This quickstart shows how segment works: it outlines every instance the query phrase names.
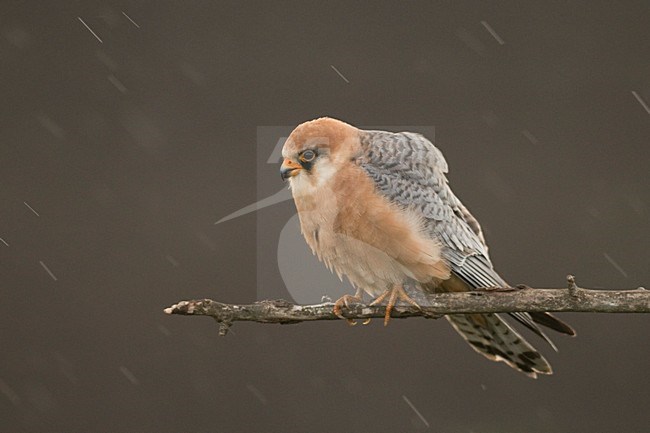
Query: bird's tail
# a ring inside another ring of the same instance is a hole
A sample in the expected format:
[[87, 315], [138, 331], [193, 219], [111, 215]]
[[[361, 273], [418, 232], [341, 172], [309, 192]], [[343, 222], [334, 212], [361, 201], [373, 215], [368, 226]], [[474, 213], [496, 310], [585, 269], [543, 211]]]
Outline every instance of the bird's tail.
[[501, 361], [533, 378], [540, 374], [552, 374], [551, 366], [544, 357], [507, 323], [496, 314], [459, 314], [445, 316], [456, 330], [471, 346], [477, 352], [494, 361]]

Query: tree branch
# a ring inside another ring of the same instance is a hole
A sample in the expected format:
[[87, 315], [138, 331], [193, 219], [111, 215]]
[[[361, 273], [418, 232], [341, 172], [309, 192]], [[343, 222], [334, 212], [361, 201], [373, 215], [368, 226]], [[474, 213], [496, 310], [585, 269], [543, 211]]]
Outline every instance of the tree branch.
[[[391, 318], [403, 318], [414, 317], [437, 318], [447, 314], [471, 313], [548, 312], [640, 313], [650, 313], [650, 291], [643, 288], [631, 290], [599, 290], [579, 288], [575, 283], [575, 279], [568, 275], [568, 288], [536, 289], [525, 286], [483, 289], [478, 291], [458, 293], [420, 294], [416, 301], [422, 306], [421, 310], [410, 306], [396, 306], [391, 313]], [[330, 302], [312, 305], [298, 305], [282, 300], [267, 300], [245, 305], [226, 304], [208, 299], [182, 301], [164, 310], [168, 314], [211, 316], [220, 324], [219, 335], [225, 335], [234, 321], [252, 321], [262, 323], [272, 323], [289, 324], [307, 321], [322, 320], [341, 320], [332, 312], [334, 304]], [[342, 314], [346, 318], [363, 320], [373, 318], [384, 318], [385, 307], [381, 306], [372, 307], [358, 304], [343, 309]]]

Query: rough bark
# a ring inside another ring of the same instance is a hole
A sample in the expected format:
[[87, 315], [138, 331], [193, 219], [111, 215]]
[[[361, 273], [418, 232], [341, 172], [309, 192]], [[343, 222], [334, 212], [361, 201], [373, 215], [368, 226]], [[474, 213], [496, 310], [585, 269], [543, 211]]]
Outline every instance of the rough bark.
[[[567, 276], [568, 288], [535, 289], [525, 286], [485, 289], [471, 292], [430, 294], [418, 299], [421, 309], [409, 306], [396, 306], [391, 313], [392, 318], [423, 317], [428, 318], [438, 318], [446, 314], [473, 313], [542, 312], [643, 313], [650, 313], [650, 291], [643, 288], [631, 290], [596, 290], [577, 287], [573, 276]], [[207, 299], [180, 302], [164, 310], [168, 314], [208, 316], [213, 317], [220, 325], [219, 333], [224, 336], [234, 321], [252, 321], [262, 323], [273, 323], [288, 324], [318, 320], [341, 320], [332, 312], [334, 303], [328, 302], [312, 305], [298, 305], [282, 300], [268, 300], [242, 305], [227, 304]], [[342, 314], [345, 318], [365, 320], [372, 318], [384, 318], [385, 307], [381, 306], [372, 307], [359, 304], [343, 309]]]

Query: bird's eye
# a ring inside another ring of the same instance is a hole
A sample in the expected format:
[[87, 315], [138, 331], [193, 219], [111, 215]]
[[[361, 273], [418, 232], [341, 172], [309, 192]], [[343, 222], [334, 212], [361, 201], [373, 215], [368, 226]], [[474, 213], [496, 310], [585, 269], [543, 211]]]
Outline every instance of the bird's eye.
[[316, 152], [312, 150], [305, 150], [305, 151], [301, 153], [300, 158], [301, 161], [305, 162], [309, 162], [313, 161], [316, 156]]

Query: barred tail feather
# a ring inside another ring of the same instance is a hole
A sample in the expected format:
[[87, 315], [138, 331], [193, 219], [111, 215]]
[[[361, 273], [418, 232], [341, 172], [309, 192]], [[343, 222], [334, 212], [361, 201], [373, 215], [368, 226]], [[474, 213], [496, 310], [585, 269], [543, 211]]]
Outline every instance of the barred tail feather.
[[446, 315], [447, 319], [456, 330], [470, 345], [477, 352], [494, 361], [503, 361], [513, 368], [522, 372], [532, 378], [536, 378], [537, 374], [552, 374], [552, 368], [545, 358], [506, 322], [495, 314], [469, 314], [465, 315]]

